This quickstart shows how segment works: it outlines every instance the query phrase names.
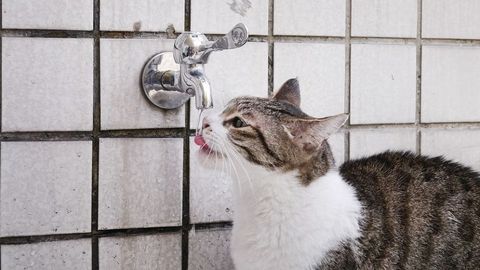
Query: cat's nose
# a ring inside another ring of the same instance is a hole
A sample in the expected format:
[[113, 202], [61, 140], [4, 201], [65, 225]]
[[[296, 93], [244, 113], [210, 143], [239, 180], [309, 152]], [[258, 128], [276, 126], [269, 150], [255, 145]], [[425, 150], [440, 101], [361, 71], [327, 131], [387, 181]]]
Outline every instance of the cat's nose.
[[210, 127], [209, 121], [206, 116], [202, 121], [202, 129], [206, 129]]

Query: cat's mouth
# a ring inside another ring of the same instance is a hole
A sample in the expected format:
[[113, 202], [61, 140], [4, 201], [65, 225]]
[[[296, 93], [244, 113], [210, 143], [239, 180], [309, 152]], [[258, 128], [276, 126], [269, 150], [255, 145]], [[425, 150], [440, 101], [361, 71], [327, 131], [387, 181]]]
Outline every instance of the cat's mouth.
[[200, 151], [201, 151], [207, 154], [211, 154], [215, 152], [207, 143], [205, 139], [201, 134], [197, 134], [194, 139], [195, 144], [199, 146], [200, 146]]

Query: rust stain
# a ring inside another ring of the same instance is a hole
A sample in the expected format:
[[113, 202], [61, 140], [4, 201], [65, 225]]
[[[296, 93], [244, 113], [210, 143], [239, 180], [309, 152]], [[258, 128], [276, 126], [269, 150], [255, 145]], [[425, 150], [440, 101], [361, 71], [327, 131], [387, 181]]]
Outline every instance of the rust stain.
[[243, 17], [245, 17], [248, 11], [252, 6], [252, 5], [250, 0], [232, 0], [232, 2], [231, 3], [227, 3], [232, 11], [242, 16]]

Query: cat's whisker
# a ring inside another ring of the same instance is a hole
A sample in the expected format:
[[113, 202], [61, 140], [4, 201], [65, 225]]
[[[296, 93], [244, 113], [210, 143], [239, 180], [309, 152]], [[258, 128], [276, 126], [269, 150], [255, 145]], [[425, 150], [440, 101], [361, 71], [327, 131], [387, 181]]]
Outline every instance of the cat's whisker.
[[222, 149], [228, 157], [229, 165], [230, 163], [230, 168], [232, 168], [236, 176], [235, 179], [239, 188], [240, 193], [241, 191], [241, 189], [240, 176], [235, 165], [233, 163], [235, 158], [236, 161], [237, 159], [239, 163], [240, 162], [242, 161], [230, 151], [226, 144], [224, 139], [214, 134], [213, 137], [218, 141], [220, 141], [220, 143], [216, 143], [220, 146], [223, 146]]
[[[245, 167], [242, 161], [243, 161], [241, 157], [239, 156], [241, 155], [234, 147], [230, 148], [231, 152], [231, 155], [235, 158], [237, 162], [240, 166], [244, 172], [245, 175], [252, 193], [255, 193], [255, 188], [254, 190], [253, 184], [247, 169]], [[240, 181], [240, 177], [239, 180], [237, 181]], [[238, 178], [238, 175], [237, 176]]]

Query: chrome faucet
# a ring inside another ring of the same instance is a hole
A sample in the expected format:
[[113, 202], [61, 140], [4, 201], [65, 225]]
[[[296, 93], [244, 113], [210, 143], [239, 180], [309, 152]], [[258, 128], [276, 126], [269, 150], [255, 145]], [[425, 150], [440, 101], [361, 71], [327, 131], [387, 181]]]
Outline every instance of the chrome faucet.
[[213, 107], [212, 94], [210, 83], [205, 75], [204, 66], [208, 61], [209, 55], [214, 51], [238, 48], [242, 46], [246, 43], [248, 36], [248, 32], [245, 24], [239, 23], [228, 33], [217, 41], [213, 42], [209, 41], [204, 34], [196, 32], [185, 32], [178, 36], [174, 44], [174, 48], [173, 52], [162, 52], [152, 57], [146, 64], [143, 69], [142, 80], [143, 89], [148, 99], [155, 105], [164, 109], [172, 109], [180, 107], [191, 97], [195, 96], [197, 109], [207, 109]]

